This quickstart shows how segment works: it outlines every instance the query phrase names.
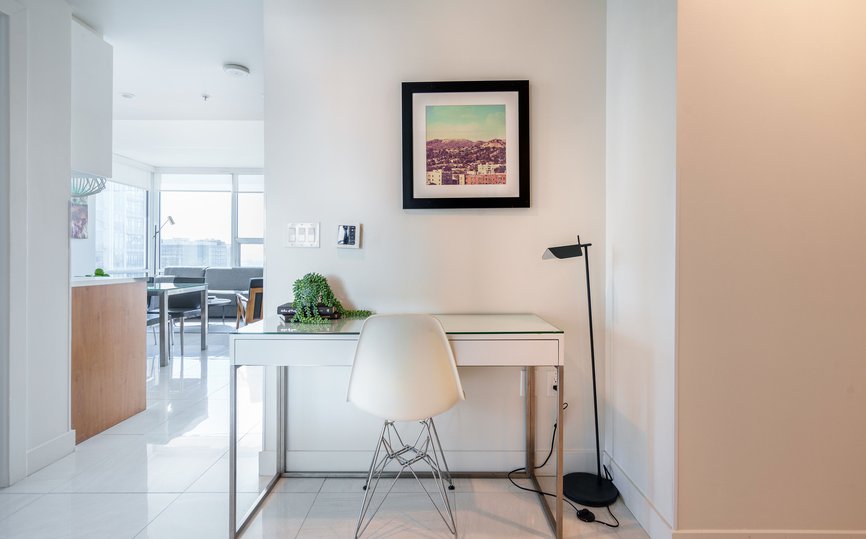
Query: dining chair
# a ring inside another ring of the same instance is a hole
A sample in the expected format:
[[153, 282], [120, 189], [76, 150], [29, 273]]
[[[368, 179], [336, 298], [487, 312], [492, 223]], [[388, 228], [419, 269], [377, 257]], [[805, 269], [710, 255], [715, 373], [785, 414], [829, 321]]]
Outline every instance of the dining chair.
[[[168, 298], [168, 308], [166, 313], [170, 320], [173, 329], [175, 321], [179, 321], [179, 328], [181, 355], [184, 353], [184, 342], [185, 320], [189, 318], [194, 318], [201, 317], [202, 313], [201, 308], [201, 292], [195, 290], [194, 292], [175, 294]], [[205, 278], [200, 277], [158, 276], [154, 279], [156, 283], [164, 282], [168, 282], [176, 284], [201, 284], [205, 283]], [[158, 314], [159, 310], [158, 306], [149, 308], [148, 314]], [[202, 324], [208, 323], [203, 320]]]
[[241, 319], [246, 324], [262, 319], [263, 283], [263, 278], [250, 278], [249, 292], [246, 296], [240, 293], [236, 293], [237, 312], [236, 315], [236, 329], [240, 327]]
[[[360, 409], [384, 420], [367, 476], [364, 495], [354, 537], [359, 538], [367, 528], [399, 479], [407, 469], [415, 478], [452, 534], [457, 535], [453, 510], [446, 490], [453, 490], [453, 482], [432, 417], [443, 413], [465, 398], [452, 350], [440, 322], [430, 315], [408, 314], [404, 315], [374, 315], [366, 320], [360, 333], [348, 387], [347, 400]], [[382, 498], [372, 510], [373, 499], [386, 468], [394, 462], [399, 470]], [[398, 422], [420, 422], [420, 432], [411, 444], [405, 443], [394, 423]], [[425, 464], [432, 470], [437, 492], [432, 494], [418, 477], [415, 466]], [[434, 495], [441, 500], [438, 504]]]

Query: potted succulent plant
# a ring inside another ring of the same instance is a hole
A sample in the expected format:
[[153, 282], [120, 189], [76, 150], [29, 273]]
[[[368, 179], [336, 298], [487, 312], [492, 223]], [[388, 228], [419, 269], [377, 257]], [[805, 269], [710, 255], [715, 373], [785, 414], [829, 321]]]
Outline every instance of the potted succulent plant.
[[308, 273], [293, 283], [293, 290], [294, 300], [292, 306], [295, 312], [290, 322], [308, 323], [306, 324], [325, 323], [328, 319], [337, 318], [366, 318], [373, 313], [368, 310], [347, 310], [335, 296], [325, 277], [317, 273]]

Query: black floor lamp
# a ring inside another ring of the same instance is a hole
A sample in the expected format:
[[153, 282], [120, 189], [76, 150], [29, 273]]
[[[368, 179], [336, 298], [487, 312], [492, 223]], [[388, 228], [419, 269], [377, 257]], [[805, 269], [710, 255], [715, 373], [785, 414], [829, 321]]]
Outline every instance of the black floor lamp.
[[582, 505], [593, 507], [604, 507], [613, 504], [616, 500], [619, 494], [612, 481], [602, 476], [598, 421], [598, 411], [592, 311], [590, 283], [589, 258], [589, 251], [590, 243], [582, 244], [578, 235], [577, 244], [547, 248], [542, 259], [565, 259], [583, 256], [585, 263], [586, 287], [589, 327], [589, 335], [592, 365], [593, 400], [594, 406], [597, 474], [580, 472], [565, 474], [563, 481], [564, 496]]

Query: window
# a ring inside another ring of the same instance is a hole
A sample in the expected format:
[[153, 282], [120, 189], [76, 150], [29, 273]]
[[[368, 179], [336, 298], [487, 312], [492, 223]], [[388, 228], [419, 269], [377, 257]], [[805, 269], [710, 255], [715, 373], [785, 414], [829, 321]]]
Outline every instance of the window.
[[176, 224], [165, 224], [160, 234], [160, 267], [175, 266], [261, 266], [263, 262], [264, 207], [263, 176], [250, 174], [218, 173], [163, 173], [161, 177], [160, 202], [160, 225], [171, 216]]
[[238, 266], [262, 266], [264, 261], [263, 239], [265, 223], [264, 218], [264, 177], [260, 175], [237, 175], [237, 229], [235, 240], [238, 245]]
[[96, 266], [104, 269], [109, 273], [141, 272], [145, 270], [147, 257], [147, 234], [146, 229], [148, 196], [145, 189], [125, 185], [120, 183], [109, 181], [103, 191], [91, 198], [95, 207], [95, 228], [94, 232], [96, 257]]

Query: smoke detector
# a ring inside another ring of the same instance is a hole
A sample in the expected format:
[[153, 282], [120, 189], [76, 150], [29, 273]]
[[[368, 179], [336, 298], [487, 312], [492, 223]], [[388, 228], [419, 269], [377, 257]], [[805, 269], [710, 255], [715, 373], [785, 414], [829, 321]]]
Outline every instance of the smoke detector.
[[240, 78], [248, 76], [250, 72], [246, 66], [239, 64], [228, 63], [223, 65], [223, 69], [225, 73], [231, 76], [236, 78]]

